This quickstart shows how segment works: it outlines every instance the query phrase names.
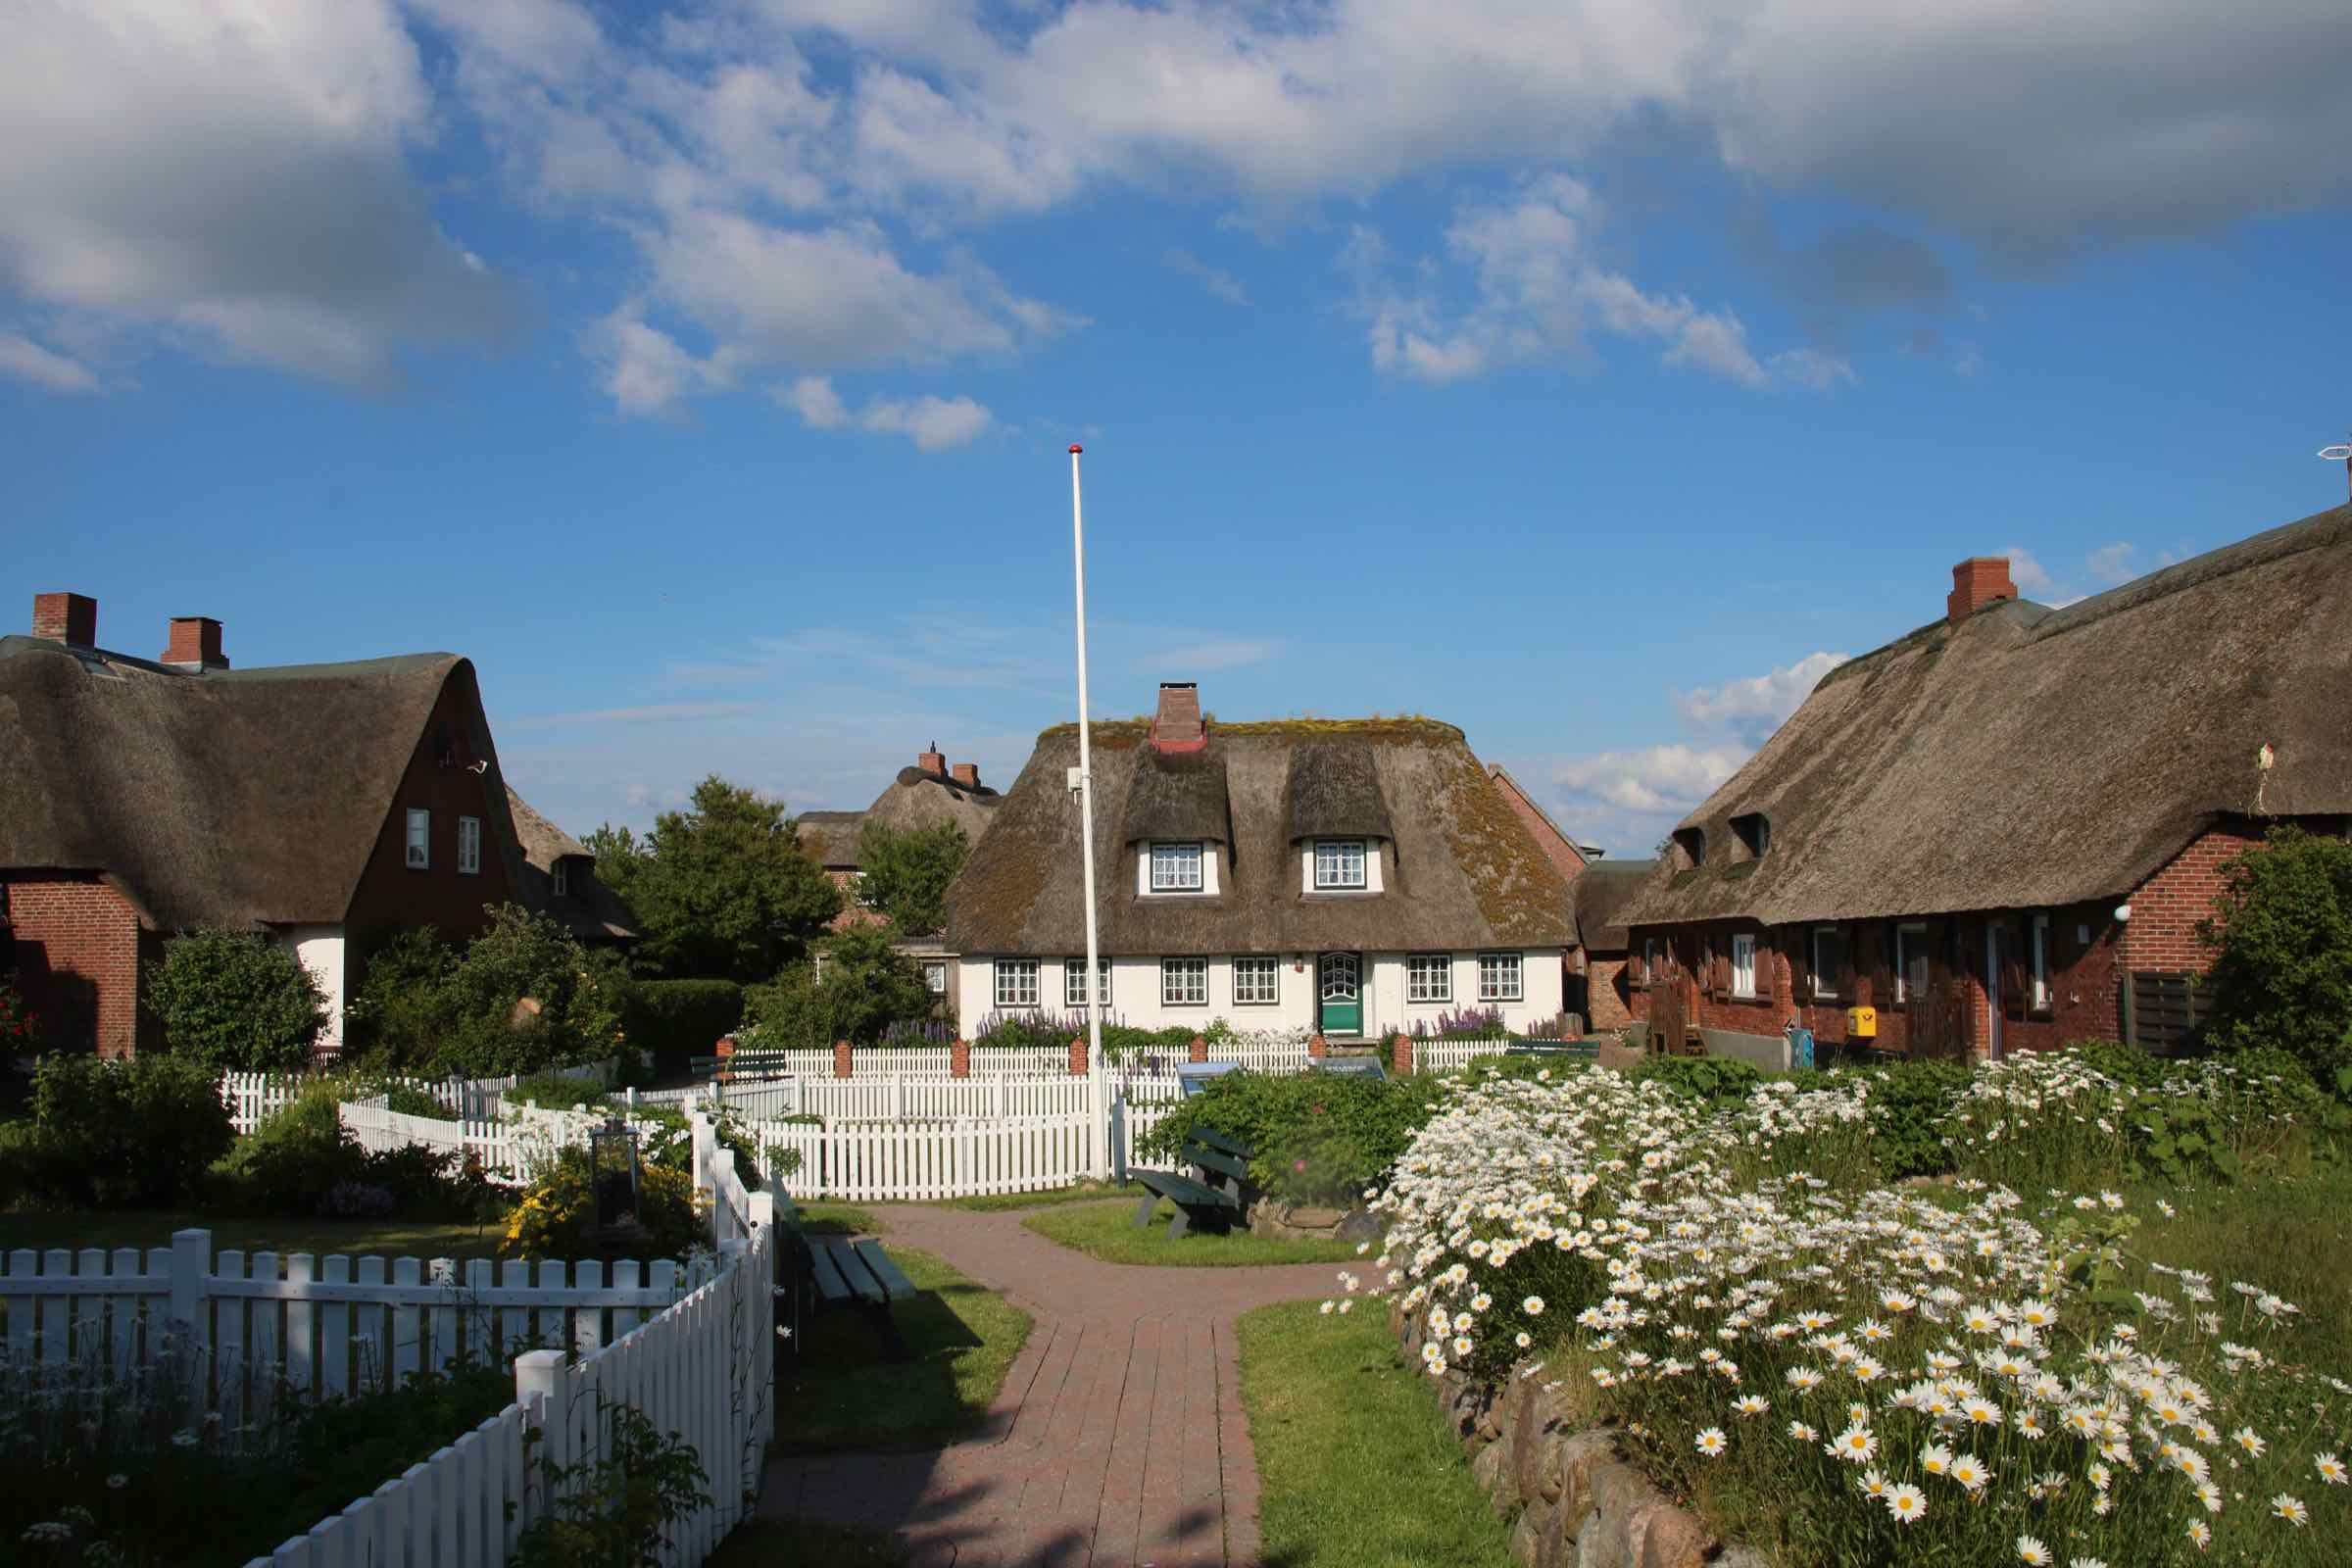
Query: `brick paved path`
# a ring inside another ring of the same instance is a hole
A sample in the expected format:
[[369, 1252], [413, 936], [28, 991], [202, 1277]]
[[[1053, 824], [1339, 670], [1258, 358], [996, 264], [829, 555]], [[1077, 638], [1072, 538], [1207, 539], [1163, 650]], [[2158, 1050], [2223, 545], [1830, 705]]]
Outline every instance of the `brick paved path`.
[[1239, 1389], [1234, 1318], [1250, 1306], [1326, 1295], [1334, 1288], [1335, 1265], [1306, 1264], [1226, 1269], [1111, 1265], [1050, 1242], [1021, 1226], [1019, 1213], [985, 1214], [922, 1205], [872, 1205], [890, 1241], [934, 1253], [1033, 1313], [1035, 1327], [980, 1431], [945, 1448], [894, 1454], [853, 1453], [786, 1457], [768, 1467], [760, 1511], [780, 1517], [808, 1516], [896, 1533], [914, 1547], [916, 1568], [1255, 1568], [1257, 1477]]

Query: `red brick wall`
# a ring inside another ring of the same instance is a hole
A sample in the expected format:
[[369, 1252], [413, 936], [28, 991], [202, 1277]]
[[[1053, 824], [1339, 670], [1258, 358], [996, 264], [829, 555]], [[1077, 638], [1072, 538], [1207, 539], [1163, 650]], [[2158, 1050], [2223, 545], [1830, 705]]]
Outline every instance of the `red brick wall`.
[[1633, 1019], [1627, 961], [1623, 956], [1596, 958], [1588, 956], [1587, 999], [1590, 1013], [1589, 1028], [1595, 1032], [1620, 1028]]
[[2213, 956], [2196, 938], [2196, 922], [2213, 914], [2224, 886], [2222, 867], [2229, 860], [2264, 842], [2253, 824], [2230, 822], [2209, 829], [2129, 895], [2132, 913], [2124, 943], [2127, 965], [2133, 970], [2205, 972]]
[[80, 876], [60, 873], [49, 879], [9, 879], [8, 896], [18, 981], [49, 1029], [49, 1042], [67, 1049], [96, 1049], [102, 1055], [122, 1055], [156, 1043], [155, 1023], [142, 1006], [142, 964], [158, 956], [159, 945], [153, 934], [142, 932], [136, 911], [121, 894], [94, 875]]
[[[478, 693], [463, 666], [447, 681], [403, 776], [345, 917], [348, 934], [361, 941], [384, 929], [430, 924], [450, 939], [467, 937], [486, 926], [485, 906], [514, 899], [511, 870], [517, 857], [501, 833], [508, 820], [494, 767], [477, 774], [471, 765], [492, 759]], [[429, 867], [418, 871], [406, 866], [406, 811], [418, 807], [431, 810]], [[459, 816], [475, 816], [483, 821], [480, 871], [462, 875], [458, 869]], [[443, 766], [436, 743], [445, 730], [453, 754], [450, 765]], [[355, 967], [345, 978], [348, 990], [355, 993], [362, 980]]]

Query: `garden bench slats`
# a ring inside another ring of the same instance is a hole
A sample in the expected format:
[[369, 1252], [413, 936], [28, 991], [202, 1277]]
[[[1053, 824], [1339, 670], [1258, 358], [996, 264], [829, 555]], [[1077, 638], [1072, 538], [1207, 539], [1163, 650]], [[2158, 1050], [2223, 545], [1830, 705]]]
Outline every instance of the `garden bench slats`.
[[1192, 1143], [1203, 1146], [1218, 1152], [1247, 1160], [1252, 1152], [1249, 1146], [1209, 1128], [1198, 1126], [1187, 1135]]
[[795, 1275], [778, 1298], [779, 1323], [788, 1306], [798, 1311], [805, 1285], [819, 1307], [853, 1306], [869, 1316], [892, 1358], [906, 1360], [910, 1353], [891, 1313], [892, 1304], [921, 1294], [877, 1241], [808, 1236], [801, 1211], [786, 1193], [777, 1188], [775, 1214], [779, 1237], [779, 1270], [792, 1269]]
[[1186, 1235], [1195, 1220], [1212, 1221], [1221, 1228], [1245, 1213], [1243, 1190], [1248, 1178], [1249, 1147], [1210, 1129], [1195, 1128], [1179, 1152], [1179, 1161], [1197, 1168], [1203, 1177], [1215, 1176], [1215, 1186], [1175, 1171], [1130, 1170], [1130, 1178], [1145, 1189], [1133, 1222], [1137, 1228], [1148, 1227], [1161, 1197], [1177, 1205], [1166, 1235], [1172, 1240]]
[[812, 1277], [819, 1295], [826, 1302], [836, 1304], [854, 1301], [866, 1293], [858, 1291], [852, 1279], [844, 1270], [832, 1243], [828, 1239], [816, 1238], [808, 1243]]
[[864, 1264], [890, 1300], [909, 1298], [920, 1293], [896, 1262], [887, 1255], [878, 1241], [865, 1240], [853, 1243], [857, 1255]]
[[1215, 1149], [1195, 1144], [1188, 1146], [1184, 1152], [1185, 1159], [1201, 1170], [1218, 1173], [1237, 1183], [1247, 1180], [1249, 1172], [1247, 1161]]

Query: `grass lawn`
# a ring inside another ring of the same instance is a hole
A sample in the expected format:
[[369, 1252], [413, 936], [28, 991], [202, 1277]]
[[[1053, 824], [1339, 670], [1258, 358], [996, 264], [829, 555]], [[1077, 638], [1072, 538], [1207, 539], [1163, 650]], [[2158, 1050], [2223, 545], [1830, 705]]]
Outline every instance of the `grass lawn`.
[[1121, 1200], [1054, 1208], [1027, 1218], [1024, 1225], [1049, 1239], [1106, 1262], [1173, 1266], [1234, 1266], [1352, 1260], [1357, 1256], [1355, 1244], [1327, 1241], [1283, 1241], [1257, 1237], [1239, 1230], [1225, 1235], [1196, 1231], [1171, 1242], [1165, 1232], [1175, 1208], [1163, 1200], [1155, 1209], [1152, 1223], [1140, 1229], [1133, 1226], [1134, 1200]]
[[[2130, 1194], [2132, 1208], [2146, 1219], [2131, 1242], [2132, 1250], [2171, 1265], [2211, 1273], [2225, 1297], [2231, 1281], [2250, 1281], [2274, 1292], [2303, 1309], [2292, 1329], [2309, 1350], [2341, 1375], [2342, 1348], [2352, 1344], [2352, 1165], [2314, 1163], [2305, 1166], [2262, 1168], [2237, 1184], [2181, 1191], [2155, 1185]], [[2177, 1216], [2166, 1219], [2155, 1206], [2160, 1199], [2173, 1204]]]
[[1068, 1187], [1030, 1193], [984, 1195], [949, 1200], [946, 1206], [980, 1212], [997, 1212], [1041, 1207], [1104, 1199], [1135, 1190], [1108, 1183], [1090, 1182]]
[[169, 1248], [173, 1231], [196, 1226], [211, 1229], [215, 1250], [407, 1255], [463, 1259], [494, 1256], [505, 1230], [504, 1221], [445, 1223], [395, 1220], [340, 1221], [313, 1218], [253, 1217], [166, 1210], [0, 1212], [0, 1250], [134, 1247], [142, 1249]]
[[777, 1452], [921, 1447], [948, 1442], [970, 1430], [986, 1412], [1033, 1326], [1030, 1316], [929, 1253], [893, 1246], [890, 1255], [924, 1295], [897, 1305], [893, 1314], [912, 1355], [905, 1362], [888, 1361], [878, 1335], [860, 1314], [841, 1309], [805, 1322], [799, 1366], [791, 1372], [779, 1407]]
[[1266, 1568], [1500, 1568], [1508, 1562], [1508, 1532], [1475, 1483], [1460, 1446], [1446, 1433], [1424, 1374], [1398, 1362], [1380, 1302], [1367, 1301], [1351, 1315], [1323, 1317], [1314, 1302], [1284, 1303], [1251, 1310], [1239, 1319], [1242, 1392], [1261, 1481], [1259, 1513]]
[[799, 1205], [803, 1229], [811, 1234], [847, 1236], [874, 1236], [882, 1233], [882, 1227], [868, 1210], [852, 1204], [828, 1202], [813, 1202]]
[[737, 1528], [707, 1561], [709, 1568], [900, 1568], [909, 1560], [908, 1554], [892, 1537], [815, 1521], [758, 1519]]

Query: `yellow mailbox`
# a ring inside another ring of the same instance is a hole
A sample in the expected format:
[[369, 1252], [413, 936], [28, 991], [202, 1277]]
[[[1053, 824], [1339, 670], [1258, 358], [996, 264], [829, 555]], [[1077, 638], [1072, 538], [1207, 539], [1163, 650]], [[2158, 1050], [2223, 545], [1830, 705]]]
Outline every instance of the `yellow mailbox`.
[[1876, 1006], [1855, 1006], [1847, 1009], [1847, 1032], [1850, 1039], [1875, 1039], [1878, 1027]]

